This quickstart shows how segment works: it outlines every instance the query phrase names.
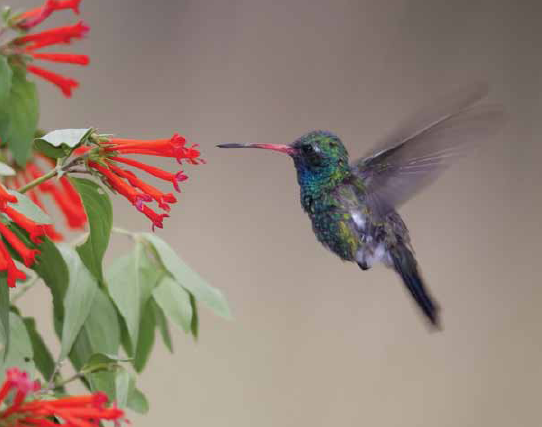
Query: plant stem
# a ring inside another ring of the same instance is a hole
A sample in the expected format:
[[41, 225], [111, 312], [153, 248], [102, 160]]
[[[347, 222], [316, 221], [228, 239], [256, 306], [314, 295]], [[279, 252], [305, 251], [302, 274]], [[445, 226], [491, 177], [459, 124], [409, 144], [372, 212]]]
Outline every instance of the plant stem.
[[[117, 365], [110, 363], [102, 363], [94, 366], [90, 368], [84, 369], [78, 372], [67, 378], [56, 381], [49, 382], [48, 387], [43, 391], [49, 392], [63, 387], [72, 382], [85, 377], [86, 375], [94, 373], [99, 371], [116, 369]], [[57, 376], [54, 374], [53, 379]]]
[[52, 178], [58, 174], [58, 168], [54, 168], [49, 171], [49, 172], [24, 185], [17, 190], [20, 193], [24, 193], [30, 190], [36, 186]]
[[50, 390], [53, 390], [64, 387], [67, 384], [83, 377], [85, 375], [81, 372], [79, 372], [64, 380], [57, 382], [53, 385], [52, 386]]

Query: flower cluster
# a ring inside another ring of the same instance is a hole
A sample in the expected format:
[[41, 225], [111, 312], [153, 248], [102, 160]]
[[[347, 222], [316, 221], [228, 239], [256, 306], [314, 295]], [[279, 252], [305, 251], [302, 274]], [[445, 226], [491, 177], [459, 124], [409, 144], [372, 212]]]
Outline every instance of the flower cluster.
[[[83, 230], [87, 222], [86, 214], [80, 198], [76, 190], [70, 182], [68, 178], [62, 177], [57, 181], [49, 180], [44, 182], [27, 192], [31, 200], [45, 212], [47, 211], [40, 197], [45, 194], [51, 196], [54, 202], [61, 212], [69, 229], [74, 230]], [[42, 176], [43, 172], [36, 162], [29, 162], [26, 166], [24, 170], [19, 171], [15, 177], [6, 179], [6, 185], [10, 188], [16, 189]], [[44, 225], [47, 236], [54, 241], [61, 241], [65, 238], [55, 228], [53, 224]]]
[[[81, 65], [87, 65], [89, 61], [88, 55], [57, 53], [48, 53], [36, 52], [44, 48], [50, 46], [62, 44], [70, 44], [73, 39], [82, 39], [90, 29], [84, 22], [80, 21], [76, 24], [54, 28], [40, 32], [24, 34], [14, 39], [11, 44], [15, 53], [29, 56], [36, 60], [40, 60]], [[43, 6], [23, 13], [16, 17], [14, 27], [27, 32], [42, 22], [55, 11], [65, 9], [72, 9], [77, 15], [79, 11], [79, 5], [81, 0], [47, 0]], [[79, 82], [35, 65], [29, 63], [26, 67], [27, 71], [47, 80], [58, 86], [66, 97], [71, 97], [72, 89], [79, 87]]]
[[[29, 267], [34, 264], [36, 255], [40, 252], [36, 249], [28, 248], [25, 244], [4, 222], [0, 221], [0, 234], [3, 238], [0, 242], [0, 271], [5, 271], [7, 274], [7, 282], [9, 287], [15, 287], [17, 279], [23, 280], [26, 279], [25, 273], [17, 268], [4, 241], [20, 256], [26, 266]], [[47, 233], [44, 225], [34, 222], [7, 204], [9, 203], [13, 204], [18, 202], [17, 198], [13, 195], [7, 192], [4, 187], [0, 185], [0, 211], [12, 220], [16, 224], [27, 232], [31, 241], [35, 244], [41, 243], [41, 237]]]
[[0, 411], [0, 425], [8, 427], [53, 427], [59, 425], [69, 427], [82, 427], [99, 426], [101, 421], [110, 421], [121, 422], [124, 417], [123, 411], [113, 406], [107, 407], [108, 398], [106, 394], [100, 392], [88, 395], [74, 396], [50, 400], [41, 400], [38, 395], [34, 395], [37, 399], [30, 401], [25, 401], [28, 395], [39, 391], [40, 387], [39, 383], [30, 379], [27, 373], [19, 371], [16, 367], [6, 371], [6, 379], [0, 390], [0, 403], [6, 403], [6, 398], [11, 394], [13, 398], [10, 404], [4, 409]]
[[[108, 185], [131, 202], [135, 207], [152, 221], [154, 227], [163, 228], [163, 219], [169, 216], [170, 206], [177, 201], [173, 193], [165, 193], [140, 179], [132, 172], [120, 165], [126, 165], [136, 168], [162, 180], [170, 182], [176, 191], [181, 192], [178, 183], [187, 179], [187, 177], [182, 170], [174, 173], [122, 156], [128, 154], [136, 154], [175, 158], [180, 165], [183, 160], [191, 164], [203, 163], [196, 145], [187, 146], [185, 138], [175, 133], [170, 139], [146, 140], [139, 140], [112, 138], [100, 138], [97, 154], [88, 153], [88, 167], [92, 170], [98, 172]], [[145, 204], [153, 201], [166, 213], [158, 213]], [[84, 147], [80, 151], [88, 151], [89, 147]]]

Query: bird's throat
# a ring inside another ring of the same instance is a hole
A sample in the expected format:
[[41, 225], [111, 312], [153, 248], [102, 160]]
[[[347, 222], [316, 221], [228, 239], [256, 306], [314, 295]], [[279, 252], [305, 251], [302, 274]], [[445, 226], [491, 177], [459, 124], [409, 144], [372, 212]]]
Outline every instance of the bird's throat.
[[306, 169], [298, 169], [297, 174], [298, 182], [300, 186], [301, 194], [301, 201], [305, 210], [310, 210], [310, 205], [313, 201], [329, 195], [333, 190], [347, 179], [351, 171], [334, 167], [329, 168], [321, 168], [316, 172]]

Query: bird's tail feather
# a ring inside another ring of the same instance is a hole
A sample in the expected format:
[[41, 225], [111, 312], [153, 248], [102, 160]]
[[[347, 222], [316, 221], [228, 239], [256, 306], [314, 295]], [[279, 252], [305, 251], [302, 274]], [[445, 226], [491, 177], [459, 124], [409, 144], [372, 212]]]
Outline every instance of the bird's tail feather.
[[395, 269], [401, 278], [418, 305], [434, 327], [440, 329], [439, 306], [433, 299], [425, 287], [414, 256], [410, 249], [403, 244], [391, 249], [390, 253]]

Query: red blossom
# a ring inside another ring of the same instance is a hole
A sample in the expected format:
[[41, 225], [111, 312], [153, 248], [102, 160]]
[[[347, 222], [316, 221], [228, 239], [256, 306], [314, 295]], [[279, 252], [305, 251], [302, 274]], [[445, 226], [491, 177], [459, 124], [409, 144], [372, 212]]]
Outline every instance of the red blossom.
[[76, 24], [58, 27], [36, 33], [27, 34], [16, 39], [15, 43], [19, 45], [25, 45], [29, 43], [33, 43], [33, 45], [27, 46], [26, 49], [33, 50], [43, 47], [55, 44], [67, 44], [71, 43], [72, 39], [81, 39], [89, 32], [90, 28], [82, 21], [80, 21]]
[[45, 20], [55, 11], [65, 9], [72, 9], [77, 14], [79, 14], [79, 5], [82, 0], [47, 0], [43, 6], [28, 10], [17, 17], [18, 22], [17, 25], [20, 29], [27, 30], [31, 29]]
[[64, 240], [64, 236], [56, 230], [56, 229], [53, 224], [46, 224], [44, 226], [46, 233], [47, 237], [53, 241], [58, 242], [60, 242]]
[[14, 209], [8, 206], [3, 209], [3, 212], [9, 216], [12, 221], [28, 232], [33, 243], [39, 244], [42, 241], [39, 238], [45, 234], [45, 230], [42, 224], [36, 223]]
[[18, 238], [16, 234], [9, 229], [6, 225], [0, 222], [0, 233], [2, 236], [10, 245], [22, 258], [25, 266], [30, 267], [35, 261], [35, 256], [41, 252], [37, 251], [39, 250], [27, 248], [24, 243]]
[[[61, 211], [65, 218], [69, 228], [77, 230], [83, 229], [86, 224], [87, 220], [86, 214], [80, 198], [78, 194], [66, 177], [60, 179], [60, 186], [51, 180], [43, 182], [37, 186], [37, 191], [45, 194], [49, 194]], [[26, 182], [40, 177], [44, 174], [35, 163], [31, 162], [27, 164], [25, 178]], [[54, 240], [60, 240], [60, 235], [49, 226], [47, 234]], [[37, 205], [43, 208], [43, 205], [37, 196], [33, 191], [29, 195]]]
[[[87, 55], [68, 53], [37, 53], [36, 50], [49, 46], [61, 44], [70, 44], [72, 40], [83, 38], [91, 28], [81, 21], [75, 24], [58, 27], [39, 32], [25, 34], [14, 39], [12, 43], [13, 53], [27, 55], [36, 60], [40, 60], [80, 65], [84, 66], [88, 65], [90, 61]], [[16, 24], [20, 29], [28, 30], [40, 23], [57, 10], [64, 9], [73, 9], [77, 14], [80, 0], [47, 0], [43, 6], [26, 12], [20, 15]], [[26, 67], [27, 71], [47, 80], [59, 87], [63, 94], [69, 98], [72, 94], [72, 90], [79, 86], [79, 82], [75, 80], [34, 65], [28, 64]]]
[[[6, 403], [6, 398], [11, 394], [15, 395], [13, 399], [4, 410], [0, 411], [0, 425], [16, 427], [53, 427], [59, 425], [69, 427], [88, 427], [100, 425], [102, 421], [113, 421], [117, 423], [124, 420], [124, 413], [114, 405], [107, 407], [108, 399], [106, 393], [99, 392], [87, 395], [65, 397], [59, 399], [41, 400], [37, 394], [35, 400], [25, 401], [29, 394], [34, 393], [40, 389], [39, 383], [31, 380], [27, 374], [15, 368], [6, 371], [6, 380], [0, 390], [0, 403]], [[56, 422], [52, 422], [52, 418], [56, 418]]]
[[[64, 240], [63, 235], [56, 230], [53, 224], [44, 224], [45, 233], [51, 240], [56, 241], [60, 241]], [[30, 190], [27, 194], [34, 204], [35, 204], [39, 207], [46, 213], [46, 210], [38, 196], [35, 190]]]
[[165, 194], [158, 189], [151, 185], [146, 183], [139, 179], [136, 175], [129, 171], [123, 169], [109, 162], [110, 169], [118, 175], [126, 179], [132, 187], [138, 188], [144, 193], [148, 195], [158, 203], [161, 209], [168, 211], [171, 209], [168, 204], [172, 204], [177, 202], [176, 198], [171, 193]]
[[7, 281], [8, 287], [12, 288], [16, 286], [16, 280], [26, 280], [26, 274], [17, 268], [7, 248], [4, 243], [0, 239], [0, 271], [7, 271]]
[[89, 166], [100, 172], [107, 180], [111, 187], [129, 200], [138, 210], [142, 210], [143, 203], [151, 201], [152, 199], [149, 195], [140, 193], [128, 184], [122, 180], [122, 178], [106, 167], [94, 162], [89, 162]]
[[115, 161], [129, 165], [135, 167], [148, 173], [151, 175], [163, 180], [171, 182], [178, 193], [180, 190], [178, 183], [186, 180], [189, 178], [181, 171], [176, 173], [172, 173], [146, 164], [132, 159], [121, 157], [113, 156], [109, 158]]
[[59, 87], [65, 96], [69, 99], [72, 95], [72, 89], [79, 87], [79, 82], [71, 78], [67, 78], [63, 76], [37, 66], [31, 65], [27, 65], [27, 71], [28, 71], [49, 81]]
[[109, 152], [117, 152], [121, 154], [143, 154], [164, 157], [168, 157], [175, 158], [179, 164], [184, 160], [197, 165], [200, 152], [194, 148], [198, 146], [196, 144], [186, 148], [186, 139], [175, 133], [170, 139], [146, 140], [138, 140], [113, 138], [104, 144], [104, 149]]
[[90, 60], [87, 55], [77, 54], [50, 53], [41, 53], [27, 52], [35, 59], [37, 59], [49, 61], [63, 63], [67, 63], [85, 66], [89, 64]]
[[131, 166], [162, 180], [172, 183], [176, 191], [180, 192], [179, 183], [187, 179], [187, 177], [182, 170], [174, 173], [122, 156], [128, 154], [138, 154], [174, 158], [180, 163], [184, 160], [194, 164], [203, 163], [199, 157], [200, 152], [195, 149], [196, 145], [187, 146], [186, 139], [175, 133], [170, 139], [142, 140], [100, 137], [95, 140], [100, 146], [93, 149], [89, 146], [77, 149], [77, 155], [88, 155], [87, 164], [89, 168], [99, 172], [112, 189], [124, 196], [140, 211], [150, 219], [154, 227], [163, 228], [163, 219], [168, 217], [168, 213], [158, 213], [145, 204], [154, 200], [163, 211], [170, 212], [170, 205], [178, 201], [172, 193], [166, 193], [146, 182], [134, 173], [119, 166], [121, 164]]
[[13, 195], [7, 192], [5, 188], [1, 185], [0, 186], [0, 207], [2, 208], [6, 206], [6, 203], [15, 203], [17, 202], [17, 198]]
[[154, 232], [154, 228], [157, 227], [161, 229], [163, 228], [163, 219], [169, 217], [169, 215], [167, 214], [159, 214], [147, 206], [145, 204], [142, 208], [141, 212], [144, 214], [152, 221], [153, 225], [152, 227]]
[[[82, 202], [78, 192], [75, 189], [68, 179], [68, 178], [64, 176], [64, 177], [60, 178], [60, 182], [62, 187], [68, 196], [71, 201], [79, 206], [80, 206], [82, 210], [83, 208]], [[84, 210], [83, 209], [83, 214], [84, 214]]]

